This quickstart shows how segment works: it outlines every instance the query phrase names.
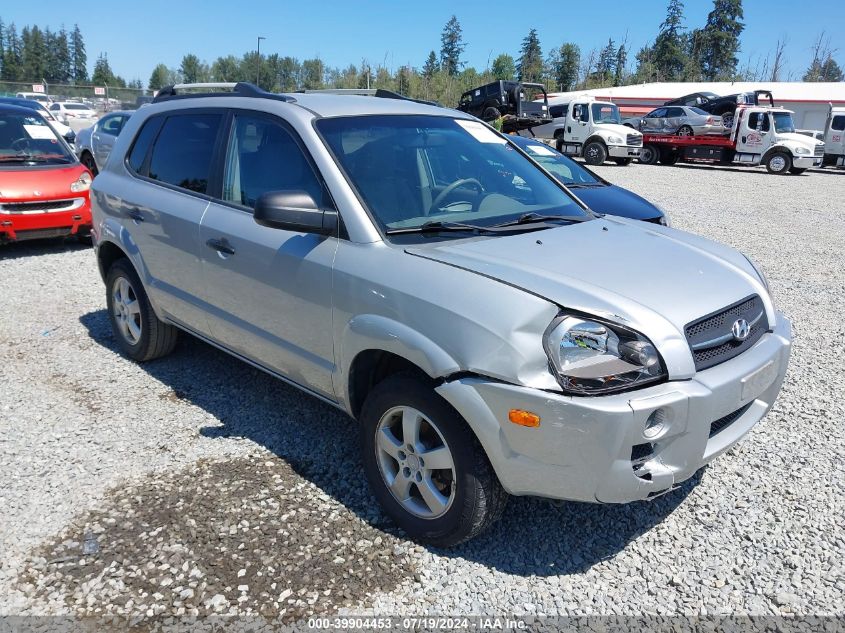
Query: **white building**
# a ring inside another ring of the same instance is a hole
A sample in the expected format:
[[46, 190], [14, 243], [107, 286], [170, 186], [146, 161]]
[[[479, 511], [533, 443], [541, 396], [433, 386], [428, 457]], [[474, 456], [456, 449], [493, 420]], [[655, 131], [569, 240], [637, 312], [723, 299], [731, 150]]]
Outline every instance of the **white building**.
[[597, 99], [611, 101], [619, 106], [623, 118], [642, 115], [672, 99], [696, 92], [711, 92], [721, 96], [757, 90], [768, 90], [772, 92], [776, 105], [795, 112], [794, 120], [797, 128], [819, 130], [824, 128], [829, 106], [845, 107], [845, 82], [680, 82], [676, 83], [652, 83], [587, 90], [567, 93], [549, 93], [550, 104], [558, 97], [571, 97], [589, 94]]

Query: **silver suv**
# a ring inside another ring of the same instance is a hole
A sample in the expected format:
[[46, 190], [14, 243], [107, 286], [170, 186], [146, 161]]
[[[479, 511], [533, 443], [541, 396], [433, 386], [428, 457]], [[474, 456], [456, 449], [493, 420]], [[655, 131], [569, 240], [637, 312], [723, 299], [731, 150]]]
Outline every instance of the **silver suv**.
[[475, 536], [500, 516], [509, 493], [593, 502], [626, 502], [651, 498], [671, 490], [747, 434], [771, 407], [781, 387], [790, 354], [791, 325], [774, 307], [765, 278], [741, 252], [667, 227], [595, 215], [519, 148], [470, 115], [389, 95], [270, 94], [240, 83], [227, 92], [202, 94], [170, 87], [128, 121], [92, 190], [96, 250], [117, 343], [128, 357], [143, 362], [172, 352], [178, 332], [187, 332], [342, 409], [359, 422], [364, 471], [385, 512], [412, 537], [446, 547]]

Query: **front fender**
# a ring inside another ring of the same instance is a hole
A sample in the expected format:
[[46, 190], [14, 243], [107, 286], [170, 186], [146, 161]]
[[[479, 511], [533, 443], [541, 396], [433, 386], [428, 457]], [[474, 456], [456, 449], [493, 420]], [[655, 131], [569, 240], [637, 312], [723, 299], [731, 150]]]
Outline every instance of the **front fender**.
[[337, 365], [340, 369], [340, 384], [343, 388], [338, 390], [345, 404], [349, 404], [349, 370], [355, 357], [363, 351], [376, 349], [392, 353], [403, 358], [416, 365], [432, 378], [444, 377], [458, 372], [460, 367], [457, 361], [429, 338], [408, 326], [390, 318], [374, 314], [364, 314], [356, 316], [348, 322], [342, 333], [338, 348], [339, 356]]

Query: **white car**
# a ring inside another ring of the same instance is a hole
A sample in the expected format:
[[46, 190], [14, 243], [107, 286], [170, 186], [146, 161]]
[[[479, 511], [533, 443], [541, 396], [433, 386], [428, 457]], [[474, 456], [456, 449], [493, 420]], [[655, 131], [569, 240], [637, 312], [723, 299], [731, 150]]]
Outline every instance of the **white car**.
[[49, 107], [50, 111], [58, 118], [66, 121], [70, 119], [89, 119], [93, 120], [97, 118], [97, 113], [88, 106], [82, 103], [70, 102], [54, 102]]

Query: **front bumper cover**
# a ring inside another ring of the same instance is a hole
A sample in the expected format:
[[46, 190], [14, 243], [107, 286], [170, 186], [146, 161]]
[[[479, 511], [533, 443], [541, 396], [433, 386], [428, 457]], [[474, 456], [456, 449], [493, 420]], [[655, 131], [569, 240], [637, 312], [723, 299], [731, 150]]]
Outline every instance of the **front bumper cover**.
[[[594, 502], [626, 502], [650, 498], [672, 489], [744, 437], [767, 414], [779, 392], [788, 364], [791, 345], [791, 323], [779, 312], [776, 328], [741, 355], [683, 381], [673, 381], [631, 392], [599, 397], [575, 397], [475, 378], [464, 378], [442, 384], [437, 390], [466, 419], [480, 440], [504, 488], [512, 494]], [[524, 428], [508, 422], [508, 411], [514, 408], [528, 410], [542, 417], [539, 428]], [[665, 421], [663, 431], [650, 440], [643, 435], [648, 417], [660, 408]], [[711, 424], [736, 412], [742, 413], [711, 438]], [[646, 459], [632, 460], [634, 447], [651, 444], [651, 453]]]

